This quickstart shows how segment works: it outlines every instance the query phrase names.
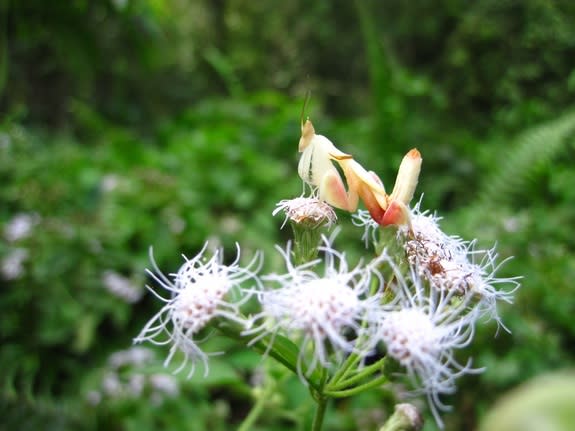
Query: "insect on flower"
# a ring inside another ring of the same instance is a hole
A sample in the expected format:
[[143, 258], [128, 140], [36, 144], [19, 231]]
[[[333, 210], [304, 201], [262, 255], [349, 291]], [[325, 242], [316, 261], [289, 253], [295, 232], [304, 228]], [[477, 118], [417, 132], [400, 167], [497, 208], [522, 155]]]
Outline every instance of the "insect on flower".
[[[391, 195], [387, 194], [382, 182], [375, 172], [367, 170], [353, 159], [352, 155], [342, 152], [325, 136], [316, 134], [312, 123], [308, 118], [304, 123], [302, 110], [301, 123], [301, 136], [297, 149], [302, 153], [298, 166], [298, 172], [303, 181], [317, 190], [318, 197], [329, 204], [349, 212], [355, 212], [360, 198], [364, 203], [373, 219], [380, 225], [403, 224], [408, 222], [409, 211], [407, 207], [413, 195], [417, 184], [422, 160], [419, 152], [415, 149], [410, 150], [404, 158], [400, 166], [394, 188]], [[344, 174], [347, 184], [347, 190], [339, 172], [335, 167], [334, 162], [340, 166]]]
[[497, 272], [506, 261], [497, 262], [498, 256], [494, 247], [490, 249], [476, 249], [477, 241], [466, 241], [457, 236], [448, 235], [442, 231], [438, 223], [439, 217], [426, 211], [421, 211], [419, 202], [411, 211], [410, 219], [412, 225], [399, 228], [397, 235], [398, 241], [403, 245], [408, 261], [415, 271], [436, 290], [450, 292], [460, 297], [472, 296], [473, 306], [477, 306], [483, 315], [493, 319], [502, 327], [507, 330], [503, 324], [497, 312], [497, 303], [502, 302], [511, 303], [515, 291], [519, 286], [519, 277], [497, 277]]
[[359, 198], [357, 191], [351, 187], [346, 191], [343, 180], [332, 161], [334, 155], [342, 159], [353, 157], [338, 150], [332, 142], [324, 136], [315, 134], [314, 126], [308, 118], [302, 125], [302, 135], [299, 142], [298, 149], [302, 154], [298, 166], [298, 172], [300, 176], [305, 182], [318, 189], [319, 200], [320, 199], [336, 207], [353, 213], [357, 207]]

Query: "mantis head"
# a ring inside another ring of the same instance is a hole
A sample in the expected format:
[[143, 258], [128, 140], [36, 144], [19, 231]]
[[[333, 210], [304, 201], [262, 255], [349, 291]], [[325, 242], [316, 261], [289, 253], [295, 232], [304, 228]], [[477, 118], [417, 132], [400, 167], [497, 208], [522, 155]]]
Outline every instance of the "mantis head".
[[311, 144], [312, 140], [315, 135], [315, 130], [312, 123], [308, 118], [304, 123], [302, 117], [301, 128], [301, 137], [299, 141], [298, 148], [298, 152], [302, 152]]

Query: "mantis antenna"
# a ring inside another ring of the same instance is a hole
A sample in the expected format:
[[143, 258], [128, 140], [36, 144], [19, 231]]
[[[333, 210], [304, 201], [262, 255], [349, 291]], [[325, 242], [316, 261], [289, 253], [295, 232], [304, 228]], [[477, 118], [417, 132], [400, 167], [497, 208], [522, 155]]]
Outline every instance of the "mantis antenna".
[[304, 101], [300, 117], [300, 121], [302, 129], [303, 129], [304, 123], [304, 118], [307, 107], [311, 98], [311, 91], [309, 88], [306, 92]]

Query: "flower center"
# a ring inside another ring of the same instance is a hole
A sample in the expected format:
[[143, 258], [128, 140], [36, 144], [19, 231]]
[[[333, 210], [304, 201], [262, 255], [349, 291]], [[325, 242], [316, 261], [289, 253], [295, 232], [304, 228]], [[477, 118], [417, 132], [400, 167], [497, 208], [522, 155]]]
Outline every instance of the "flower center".
[[439, 352], [439, 346], [437, 342], [437, 328], [426, 314], [416, 309], [403, 309], [403, 310], [391, 312], [387, 314], [383, 321], [381, 331], [382, 338], [387, 346], [389, 354], [396, 359], [403, 365], [408, 366], [416, 362], [420, 363], [429, 357], [435, 357]]
[[299, 323], [300, 329], [310, 329], [328, 325], [338, 331], [341, 327], [352, 322], [359, 306], [359, 301], [353, 290], [347, 286], [334, 280], [324, 279], [320, 279], [311, 281], [297, 287], [292, 297], [294, 302], [293, 310], [295, 314], [294, 321]]
[[210, 274], [198, 276], [193, 280], [188, 280], [186, 284], [181, 278], [179, 281], [182, 285], [182, 289], [178, 294], [174, 301], [173, 306], [174, 307], [173, 318], [184, 325], [187, 328], [191, 328], [192, 332], [196, 332], [203, 328], [214, 316], [220, 302], [229, 289], [229, 284], [225, 276]]

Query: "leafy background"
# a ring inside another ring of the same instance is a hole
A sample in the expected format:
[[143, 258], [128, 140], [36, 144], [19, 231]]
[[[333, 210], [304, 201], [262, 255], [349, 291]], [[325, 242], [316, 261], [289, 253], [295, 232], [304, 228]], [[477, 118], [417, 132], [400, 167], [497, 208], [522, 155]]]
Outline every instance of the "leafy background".
[[[299, 115], [306, 90], [312, 90], [311, 114], [317, 129], [390, 182], [399, 161], [408, 148], [418, 147], [425, 160], [419, 187], [425, 206], [442, 214], [444, 229], [487, 246], [497, 242], [501, 257], [515, 256], [500, 273], [525, 276], [514, 305], [500, 311], [512, 334], [482, 326], [469, 352], [486, 373], [462, 379], [446, 420], [448, 430], [474, 429], [502, 393], [537, 375], [573, 366], [575, 354], [575, 256], [575, 106], [575, 3], [569, 0], [479, 1], [395, 1], [255, 2], [244, 0], [115, 0], [54, 2], [3, 0], [0, 4], [0, 223], [2, 227], [0, 291], [0, 428], [27, 430], [233, 429], [247, 413], [258, 388], [253, 381], [260, 366], [276, 368], [239, 348], [213, 360], [209, 377], [177, 375], [161, 386], [163, 350], [140, 351], [141, 365], [118, 359], [142, 324], [158, 309], [158, 302], [143, 293], [149, 245], [165, 272], [178, 268], [181, 252], [192, 256], [208, 238], [232, 252], [237, 240], [248, 259], [258, 248], [267, 253], [266, 266], [275, 266], [273, 247], [289, 237], [271, 213], [277, 201], [298, 195], [302, 188], [296, 174]], [[256, 429], [306, 429], [311, 412], [309, 396], [296, 380], [283, 377]], [[331, 406], [326, 430], [376, 430], [394, 402], [376, 391]], [[22, 214], [34, 225], [30, 236], [10, 237], [11, 223]], [[131, 297], [104, 288], [110, 273], [123, 278]], [[344, 231], [350, 253], [362, 253], [359, 232]], [[349, 224], [349, 216], [341, 214], [342, 225]], [[216, 339], [214, 349], [228, 342]], [[435, 429], [431, 419], [425, 429]]]

